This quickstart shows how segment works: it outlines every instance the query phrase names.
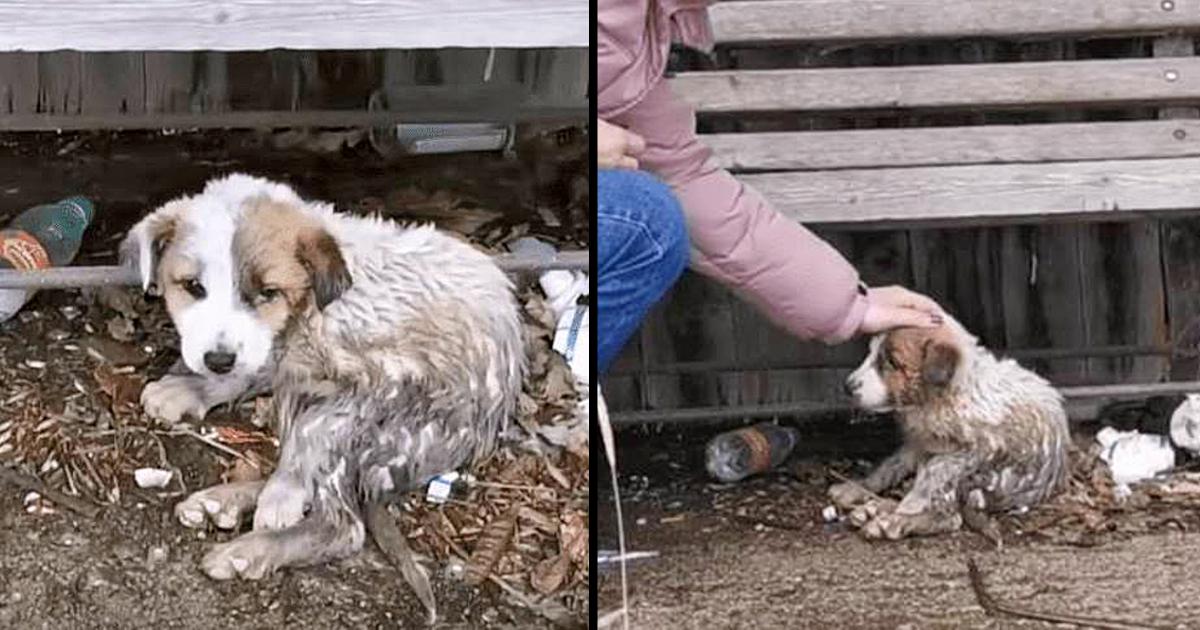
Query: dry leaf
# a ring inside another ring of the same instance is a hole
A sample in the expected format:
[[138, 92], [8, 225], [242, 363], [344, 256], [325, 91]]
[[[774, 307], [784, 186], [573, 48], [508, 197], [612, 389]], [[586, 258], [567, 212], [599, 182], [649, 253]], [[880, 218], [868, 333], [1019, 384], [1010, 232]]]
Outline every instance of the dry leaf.
[[116, 415], [121, 411], [136, 407], [139, 403], [141, 390], [145, 381], [144, 377], [129, 373], [120, 373], [109, 364], [101, 364], [93, 371], [93, 375], [101, 391], [111, 399], [112, 412]]
[[571, 490], [571, 485], [562, 471], [557, 468], [549, 459], [544, 457], [544, 464], [549, 475], [565, 490]]
[[112, 338], [121, 342], [128, 342], [133, 339], [135, 332], [133, 321], [123, 316], [116, 316], [108, 320], [106, 324], [107, 331]]
[[573, 512], [562, 517], [562, 522], [559, 529], [560, 550], [569, 557], [576, 566], [583, 568], [588, 567], [588, 529], [586, 517], [579, 512]]
[[553, 557], [539, 562], [534, 568], [530, 576], [530, 582], [534, 589], [543, 594], [549, 594], [558, 590], [566, 580], [570, 564], [566, 555], [560, 553]]
[[115, 366], [127, 366], [140, 367], [149, 362], [150, 357], [134, 345], [96, 336], [92, 336], [83, 341], [84, 347], [88, 354], [98, 360], [109, 363]]
[[549, 369], [546, 375], [543, 393], [546, 402], [556, 403], [566, 400], [573, 400], [577, 395], [574, 376], [565, 360], [562, 356], [555, 353], [555, 357], [549, 360]]
[[475, 586], [481, 585], [495, 567], [501, 557], [507, 550], [514, 536], [516, 530], [518, 509], [514, 508], [493, 518], [478, 538], [474, 549], [465, 567], [464, 580], [468, 585]]

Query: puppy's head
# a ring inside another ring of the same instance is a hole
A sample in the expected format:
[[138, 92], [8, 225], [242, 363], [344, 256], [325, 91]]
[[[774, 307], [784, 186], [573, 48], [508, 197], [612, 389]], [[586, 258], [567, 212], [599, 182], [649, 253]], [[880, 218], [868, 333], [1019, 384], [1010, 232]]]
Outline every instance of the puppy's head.
[[904, 328], [877, 335], [871, 340], [869, 354], [862, 364], [846, 379], [845, 387], [857, 406], [868, 411], [885, 412], [900, 408], [919, 406], [934, 402], [947, 394], [958, 377], [968, 366], [976, 341], [956, 322], [946, 317], [946, 321], [941, 327], [930, 329]]
[[181, 355], [188, 368], [201, 375], [252, 375], [269, 361], [272, 348], [293, 321], [324, 308], [351, 285], [350, 275], [338, 244], [290, 190], [265, 181], [246, 178], [250, 185], [242, 196], [211, 194], [212, 185], [201, 195], [173, 200], [142, 220], [129, 234], [122, 246], [122, 259], [137, 266], [145, 291], [162, 297], [181, 338]]

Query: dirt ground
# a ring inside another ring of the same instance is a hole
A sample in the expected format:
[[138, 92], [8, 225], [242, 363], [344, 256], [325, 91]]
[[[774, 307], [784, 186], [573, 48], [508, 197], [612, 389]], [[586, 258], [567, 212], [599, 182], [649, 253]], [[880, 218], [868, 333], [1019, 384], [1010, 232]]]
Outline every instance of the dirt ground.
[[[28, 502], [27, 491], [0, 483], [0, 628], [108, 629], [167, 628], [376, 628], [423, 627], [423, 610], [407, 585], [374, 548], [338, 564], [284, 572], [259, 582], [214, 583], [198, 571], [198, 561], [212, 543], [229, 539], [231, 533], [189, 531], [176, 523], [170, 509], [184, 493], [218, 482], [234, 459], [193, 437], [162, 432], [138, 417], [136, 402], [140, 384], [161, 374], [177, 355], [177, 342], [159, 306], [127, 302], [142, 313], [131, 321], [119, 315], [122, 305], [93, 293], [69, 290], [43, 292], [17, 316], [0, 326], [0, 441], [21, 441], [15, 451], [0, 443], [0, 464], [16, 467], [86, 496], [100, 494], [103, 509], [94, 519], [53, 505], [47, 514]], [[387, 162], [374, 158], [365, 145], [318, 150], [278, 149], [270, 135], [201, 133], [10, 136], [0, 141], [0, 221], [29, 206], [80, 192], [93, 196], [99, 211], [76, 264], [112, 264], [117, 240], [142, 213], [175, 195], [196, 190], [213, 175], [239, 169], [288, 181], [305, 195], [334, 201], [341, 209], [374, 212], [399, 218], [431, 219], [494, 247], [520, 234], [533, 233], [564, 247], [587, 247], [586, 209], [573, 206], [571, 187], [559, 180], [570, 172], [490, 155], [443, 156]], [[467, 587], [461, 561], [439, 557], [428, 562], [443, 628], [558, 628], [492, 583]], [[537, 602], [555, 601], [559, 625], [578, 626], [587, 615], [586, 572], [571, 567], [561, 591], [545, 596], [532, 592], [518, 556], [536, 552], [547, 536], [522, 530], [520, 547], [502, 558], [495, 571]], [[169, 467], [180, 473], [165, 490], [142, 490], [132, 484], [132, 468], [149, 465]], [[222, 424], [251, 435], [254, 404], [213, 412], [203, 424]], [[565, 164], [579, 151], [568, 145], [533, 158]], [[582, 507], [586, 538], [587, 472], [581, 487], [562, 500]], [[459, 509], [489, 515], [474, 495], [460, 500]], [[12, 460], [21, 451], [38, 454], [37, 461]], [[421, 515], [445, 517], [442, 510], [423, 509]], [[471, 538], [464, 533], [457, 541], [469, 551]], [[87, 488], [84, 477], [98, 480], [99, 487]]]
[[[1132, 505], [1105, 508], [1081, 520], [1039, 511], [1003, 521], [1002, 548], [973, 532], [897, 542], [867, 542], [841, 524], [823, 523], [824, 489], [837, 479], [828, 471], [859, 475], [890, 449], [896, 439], [886, 422], [848, 426], [834, 419], [806, 427], [801, 447], [779, 472], [732, 485], [711, 484], [703, 472], [703, 444], [716, 430], [699, 427], [686, 432], [627, 430], [618, 438], [627, 550], [659, 552], [660, 556], [630, 562], [628, 576], [633, 628], [861, 628], [866, 629], [1041, 628], [1077, 626], [986, 614], [968, 578], [967, 559], [978, 562], [986, 594], [1002, 602], [1041, 612], [1104, 618], [1133, 624], [1121, 627], [1194, 628], [1200, 615], [1200, 581], [1194, 580], [1196, 563], [1200, 561], [1200, 523], [1195, 506]], [[602, 481], [597, 503], [598, 550], [617, 549], [612, 488]], [[618, 570], [604, 565], [599, 574], [601, 615], [620, 606]], [[1091, 428], [1081, 427], [1077, 442], [1087, 444]]]

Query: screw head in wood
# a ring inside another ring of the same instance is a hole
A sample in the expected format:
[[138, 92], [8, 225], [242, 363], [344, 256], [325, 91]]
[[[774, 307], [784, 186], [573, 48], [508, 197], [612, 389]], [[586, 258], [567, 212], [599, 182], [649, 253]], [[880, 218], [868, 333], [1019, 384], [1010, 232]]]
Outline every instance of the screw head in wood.
[[1173, 0], [1163, 0], [1160, 5], [1164, 11], [1171, 11], [1175, 8], [1175, 4]]
[[1172, 69], [1164, 71], [1164, 75], [1165, 79], [1169, 82], [1173, 82], [1178, 80], [1180, 74], [1175, 70]]
[[1173, 137], [1178, 140], [1184, 140], [1187, 136], [1187, 132], [1183, 129], [1177, 129], [1173, 131]]

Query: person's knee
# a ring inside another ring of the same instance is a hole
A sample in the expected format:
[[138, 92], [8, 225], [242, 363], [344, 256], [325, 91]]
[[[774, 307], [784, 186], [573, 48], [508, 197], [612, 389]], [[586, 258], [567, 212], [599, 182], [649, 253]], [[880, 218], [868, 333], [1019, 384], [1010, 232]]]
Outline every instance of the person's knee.
[[621, 220], [645, 226], [661, 251], [661, 263], [673, 271], [673, 276], [678, 276], [686, 266], [689, 258], [689, 245], [686, 223], [679, 201], [669, 186], [645, 172], [625, 170], [600, 170], [597, 180], [599, 205], [602, 213], [619, 216]]

